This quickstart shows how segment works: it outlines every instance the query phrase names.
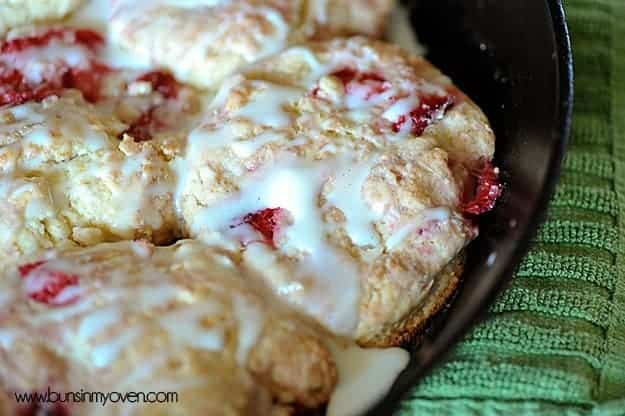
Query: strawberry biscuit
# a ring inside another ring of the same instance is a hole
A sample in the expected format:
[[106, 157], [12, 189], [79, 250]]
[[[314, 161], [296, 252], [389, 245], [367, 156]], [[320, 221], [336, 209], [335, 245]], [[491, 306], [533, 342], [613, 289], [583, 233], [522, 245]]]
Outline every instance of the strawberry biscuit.
[[122, 239], [147, 238], [158, 243], [170, 242], [179, 235], [176, 216], [173, 209], [173, 185], [168, 160], [178, 154], [195, 119], [201, 111], [200, 97], [191, 89], [177, 83], [171, 74], [161, 71], [140, 71], [115, 69], [102, 59], [101, 52], [104, 40], [98, 33], [88, 29], [51, 27], [29, 29], [19, 37], [11, 37], [0, 44], [0, 75], [5, 81], [0, 87], [0, 177], [3, 211], [0, 244], [2, 255], [9, 257], [42, 249], [76, 244], [85, 245]]
[[137, 54], [171, 70], [179, 79], [201, 87], [215, 87], [227, 75], [261, 58], [277, 53], [289, 45], [313, 38], [359, 33], [378, 35], [382, 32], [384, 19], [392, 7], [392, 0], [324, 1], [281, 0], [236, 0], [230, 1], [210, 0], [175, 2], [166, 0], [150, 1], [119, 0], [115, 2], [111, 20], [111, 31], [114, 41], [123, 47]]
[[436, 277], [478, 233], [471, 218], [490, 209], [500, 192], [496, 171], [490, 165], [495, 141], [487, 120], [478, 107], [424, 59], [409, 56], [395, 46], [354, 37], [296, 47], [262, 61], [224, 82], [201, 125], [190, 134], [185, 158], [178, 163], [177, 209], [181, 212], [188, 234], [241, 253], [242, 263], [261, 274], [277, 294], [336, 333], [353, 337], [366, 345], [398, 344], [404, 336], [409, 314], [416, 309], [436, 310], [421, 303], [432, 290], [440, 294], [426, 300], [441, 305], [457, 279], [457, 268], [452, 267], [441, 281]]
[[125, 242], [99, 245], [86, 249], [44, 252], [4, 268], [0, 281], [0, 375], [0, 409], [3, 414], [18, 414], [12, 392], [26, 393], [50, 390], [61, 393], [85, 391], [122, 392], [135, 390], [177, 393], [177, 400], [155, 406], [143, 403], [109, 404], [65, 401], [62, 411], [74, 415], [111, 414], [151, 415], [157, 409], [160, 414], [253, 415], [285, 415], [288, 407], [314, 408], [327, 401], [336, 382], [336, 368], [330, 353], [313, 329], [250, 290], [251, 276], [241, 274], [227, 257], [191, 241], [181, 241], [171, 247], [158, 248], [143, 242]]

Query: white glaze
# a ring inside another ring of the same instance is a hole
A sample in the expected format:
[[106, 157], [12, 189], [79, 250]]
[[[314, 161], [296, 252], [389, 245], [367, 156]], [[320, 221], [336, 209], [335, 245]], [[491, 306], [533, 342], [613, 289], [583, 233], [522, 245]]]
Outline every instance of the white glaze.
[[232, 150], [238, 157], [245, 158], [249, 157], [253, 155], [261, 148], [265, 145], [269, 143], [277, 141], [284, 138], [282, 136], [273, 131], [266, 131], [257, 136], [251, 138], [247, 140], [234, 141], [231, 145]]
[[379, 242], [379, 238], [374, 229], [373, 224], [379, 217], [366, 202], [363, 197], [362, 190], [375, 162], [375, 158], [371, 158], [369, 161], [353, 164], [348, 164], [342, 169], [336, 173], [331, 192], [327, 196], [328, 204], [334, 206], [342, 211], [346, 220], [346, 230], [349, 236], [354, 243], [361, 246], [370, 245], [374, 245]]
[[159, 321], [159, 322], [175, 341], [192, 347], [214, 351], [218, 351], [224, 348], [224, 340], [223, 329], [219, 326], [212, 328], [206, 328], [201, 325], [201, 319], [205, 317], [214, 317], [224, 313], [223, 309], [218, 303], [204, 302], [203, 303], [191, 305], [190, 307], [165, 314]]
[[78, 330], [78, 337], [86, 342], [91, 338], [99, 334], [115, 323], [119, 321], [121, 317], [119, 310], [113, 307], [109, 307], [93, 311], [92, 313], [84, 317], [81, 321]]
[[302, 95], [302, 91], [298, 89], [281, 86], [274, 84], [254, 80], [251, 84], [256, 91], [249, 101], [232, 115], [246, 118], [256, 124], [268, 126], [275, 128], [282, 128], [287, 127], [290, 123], [290, 118], [288, 113], [284, 109], [286, 105], [293, 102]]
[[9, 350], [17, 338], [18, 334], [14, 328], [0, 328], [0, 347]]
[[91, 113], [91, 109], [80, 109], [76, 107], [80, 103], [75, 103], [68, 98], [57, 99], [56, 97], [50, 97], [43, 103], [30, 102], [4, 110], [4, 114], [11, 114], [13, 121], [0, 127], [0, 135], [4, 132], [15, 134], [19, 131], [19, 135], [13, 143], [6, 145], [5, 149], [21, 155], [20, 166], [14, 166], [13, 170], [19, 167], [30, 170], [38, 170], [42, 164], [53, 160], [59, 162], [88, 153], [92, 153], [102, 149], [111, 148], [117, 144], [102, 130], [100, 125], [89, 122], [87, 118]]
[[[333, 160], [320, 163], [308, 162], [287, 155], [282, 162], [259, 172], [254, 177], [242, 183], [238, 194], [201, 210], [193, 219], [191, 226], [192, 233], [212, 243], [218, 242], [229, 247], [237, 247], [239, 240], [258, 241], [258, 235], [248, 225], [232, 226], [238, 224], [243, 216], [267, 208], [281, 208], [289, 212], [292, 223], [281, 231], [278, 239], [279, 251], [289, 256], [302, 257], [294, 275], [287, 277], [279, 273], [265, 278], [271, 279], [276, 293], [286, 295], [286, 299], [318, 319], [331, 329], [343, 334], [351, 334], [357, 324], [360, 283], [355, 264], [341, 252], [332, 248], [326, 239], [326, 233], [331, 231], [322, 219], [322, 210], [318, 203], [319, 195], [323, 186], [339, 166], [344, 166], [343, 161]], [[271, 266], [275, 260], [273, 250], [261, 244], [250, 244], [245, 253], [246, 259], [260, 269]], [[350, 193], [344, 198], [355, 198], [359, 197]], [[342, 270], [342, 275], [337, 279], [336, 270]]]
[[91, 362], [96, 368], [103, 368], [111, 365], [111, 364], [117, 357], [120, 353], [142, 334], [139, 329], [134, 328], [130, 328], [123, 331], [121, 335], [108, 342], [96, 345], [90, 352]]
[[386, 119], [391, 122], [396, 122], [400, 116], [407, 114], [418, 105], [419, 102], [417, 97], [413, 96], [409, 96], [398, 100], [393, 104], [384, 112], [382, 116]]
[[429, 221], [443, 222], [450, 220], [451, 213], [448, 208], [434, 208], [432, 209], [424, 210], [416, 219], [402, 226], [386, 240], [385, 244], [387, 250], [391, 251], [398, 247], [406, 238], [424, 224]]
[[[111, 22], [111, 37], [115, 43], [125, 45], [144, 57], [168, 65], [180, 80], [196, 79], [201, 85], [202, 71], [223, 71], [218, 77], [223, 76], [246, 62], [250, 63], [280, 51], [286, 46], [290, 32], [290, 27], [280, 12], [269, 6], [251, 5], [244, 2], [238, 2], [229, 9], [236, 11], [225, 18], [215, 22], [212, 15], [219, 14], [222, 2], [187, 2], [181, 3], [169, 1], [145, 2], [121, 1], [115, 6]], [[183, 26], [187, 17], [194, 20], [194, 27], [198, 29], [190, 35], [188, 30], [180, 42], [186, 44], [181, 50], [173, 42]], [[241, 33], [232, 34], [233, 26], [249, 24], [249, 16], [260, 16], [262, 28], [248, 27]], [[223, 69], [216, 66], [215, 55], [223, 55]], [[205, 17], [211, 27], [202, 28], [199, 23]], [[160, 53], [156, 55], [154, 51], [156, 43]], [[216, 46], [220, 43], [226, 42], [227, 46], [222, 47]], [[171, 13], [171, 8], [178, 9], [178, 13]], [[163, 9], [149, 10], [162, 7]]]
[[250, 351], [255, 344], [259, 337], [264, 323], [264, 315], [260, 307], [252, 299], [239, 296], [233, 296], [233, 312], [238, 323], [238, 338], [236, 356], [237, 360], [240, 365], [245, 365]]
[[[224, 347], [224, 332], [235, 329], [237, 336], [234, 353], [240, 365], [245, 365], [251, 348], [255, 345], [264, 325], [264, 310], [255, 298], [234, 290], [228, 282], [239, 278], [228, 258], [217, 256], [217, 269], [207, 276], [210, 293], [219, 292], [216, 296], [211, 295], [198, 299], [189, 295], [186, 288], [173, 286], [167, 277], [147, 263], [140, 266], [141, 277], [133, 275], [127, 287], [128, 270], [115, 268], [108, 270], [90, 263], [82, 264], [78, 261], [88, 254], [84, 252], [73, 257], [58, 257], [53, 253], [41, 257], [48, 258], [45, 269], [76, 274], [79, 278], [79, 285], [85, 289], [76, 303], [60, 307], [48, 308], [42, 307], [15, 315], [27, 323], [24, 327], [35, 331], [45, 328], [61, 335], [56, 341], [62, 350], [88, 365], [103, 369], [109, 368], [145, 334], [147, 328], [144, 323], [150, 325], [154, 322], [161, 326], [168, 338], [163, 354], [151, 355], [137, 367], [117, 382], [122, 386], [128, 386], [137, 381], [147, 378], [165, 364], [169, 356], [180, 353], [187, 347], [212, 351], [221, 351]], [[38, 273], [36, 268], [24, 279], [15, 278], [16, 288], [3, 286], [8, 302], [23, 303], [19, 285], [34, 291], [40, 289]], [[19, 332], [16, 328], [5, 327], [0, 332], [0, 348], [10, 348]], [[170, 300], [176, 300], [176, 308], [163, 313], [155, 311], [169, 304]], [[182, 259], [197, 253], [180, 252]], [[141, 317], [153, 315], [155, 320], [143, 321]], [[144, 243], [129, 243], [138, 246]], [[93, 248], [95, 253], [102, 248]], [[186, 247], [196, 251], [197, 247]]]
[[354, 345], [350, 346], [341, 346], [337, 344], [332, 344], [332, 350], [338, 371], [338, 383], [329, 402], [326, 416], [355, 416], [360, 415], [382, 398], [388, 391], [401, 371], [407, 366], [409, 359], [408, 351], [398, 348], [376, 349], [363, 349]]
[[288, 24], [279, 12], [269, 7], [256, 7], [252, 10], [256, 12], [261, 12], [269, 23], [272, 25], [274, 30], [271, 36], [267, 36], [259, 33], [255, 34], [260, 49], [256, 56], [247, 56], [249, 62], [272, 55], [282, 50], [286, 46], [290, 29]]

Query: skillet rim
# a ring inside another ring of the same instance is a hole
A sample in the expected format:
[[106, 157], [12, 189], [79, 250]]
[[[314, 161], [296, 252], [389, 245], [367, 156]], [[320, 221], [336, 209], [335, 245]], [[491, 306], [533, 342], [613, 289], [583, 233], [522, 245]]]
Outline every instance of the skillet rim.
[[[420, 382], [463, 336], [479, 322], [483, 320], [486, 309], [507, 286], [511, 282], [514, 271], [530, 249], [533, 239], [546, 216], [547, 208], [559, 181], [563, 161], [569, 143], [572, 121], [574, 89], [574, 78], [573, 55], [570, 34], [562, 0], [544, 0], [550, 14], [557, 57], [556, 63], [558, 82], [558, 107], [552, 130], [558, 133], [557, 139], [552, 146], [552, 154], [547, 167], [545, 180], [542, 189], [537, 193], [540, 197], [530, 215], [531, 219], [500, 274], [494, 280], [482, 299], [481, 312], [472, 316], [468, 316], [460, 323], [445, 326], [439, 333], [437, 338], [448, 338], [443, 345], [435, 344], [418, 363], [411, 362], [408, 368], [416, 366], [416, 371], [400, 386], [393, 386], [390, 392], [365, 413], [367, 416], [388, 415], [397, 410], [402, 400], [406, 399], [412, 388]], [[416, 352], [411, 351], [412, 359]]]

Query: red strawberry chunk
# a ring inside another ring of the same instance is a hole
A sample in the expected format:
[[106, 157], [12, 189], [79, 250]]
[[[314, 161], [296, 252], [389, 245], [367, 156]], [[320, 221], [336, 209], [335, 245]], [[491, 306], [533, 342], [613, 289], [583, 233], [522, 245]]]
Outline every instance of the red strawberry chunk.
[[396, 122], [392, 124], [392, 129], [395, 133], [399, 132], [404, 124], [409, 121], [411, 124], [411, 133], [419, 137], [426, 128], [453, 106], [454, 102], [453, 97], [449, 95], [442, 96], [434, 95], [420, 97], [420, 104], [408, 114], [399, 116]]
[[153, 71], [142, 75], [136, 80], [149, 82], [152, 86], [153, 90], [160, 92], [165, 98], [172, 99], [177, 97], [180, 86], [174, 77], [170, 73], [162, 71]]
[[29, 297], [37, 302], [52, 306], [62, 306], [71, 304], [78, 300], [79, 296], [79, 277], [74, 274], [49, 269], [45, 264], [45, 260], [22, 265], [18, 267], [18, 271], [23, 281], [25, 290]]
[[21, 277], [24, 278], [32, 271], [40, 266], [46, 262], [44, 261], [38, 261], [36, 262], [29, 263], [22, 265], [18, 266], [18, 271]]
[[[110, 68], [92, 59], [87, 68], [68, 68], [66, 63], [60, 62], [56, 71], [52, 76], [48, 74], [46, 79], [37, 84], [30, 84], [25, 78], [20, 69], [11, 67], [14, 58], [9, 58], [6, 64], [0, 64], [0, 106], [7, 105], [18, 105], [28, 101], [40, 101], [51, 95], [59, 94], [62, 89], [73, 88], [80, 90], [88, 101], [95, 102], [99, 97], [101, 83], [104, 75], [110, 72]], [[92, 52], [105, 41], [98, 33], [90, 30], [58, 29], [52, 29], [39, 35], [17, 38], [0, 44], [0, 54], [5, 55], [19, 53], [29, 49], [46, 47], [54, 38], [67, 44], [82, 45]]]
[[98, 33], [94, 31], [86, 29], [82, 29], [56, 28], [37, 35], [17, 38], [4, 42], [0, 46], [0, 53], [4, 54], [13, 53], [18, 53], [31, 48], [38, 48], [46, 46], [54, 39], [61, 40], [66, 43], [83, 45], [89, 49], [94, 50], [104, 43], [104, 38]]
[[481, 215], [493, 209], [502, 192], [502, 186], [499, 180], [499, 169], [493, 166], [490, 162], [486, 162], [478, 173], [476, 178], [477, 182], [476, 188], [472, 199], [465, 203], [463, 207], [463, 213], [470, 215]]
[[30, 101], [40, 101], [52, 95], [59, 94], [63, 89], [72, 88], [80, 90], [87, 101], [94, 102], [98, 100], [100, 96], [100, 87], [102, 79], [110, 70], [108, 67], [94, 62], [89, 69], [60, 68], [58, 78], [46, 80], [37, 85], [29, 85], [24, 78], [21, 72], [15, 69], [0, 67], [0, 106], [7, 105], [18, 105]]
[[135, 142], [142, 142], [151, 140], [156, 129], [157, 130], [166, 127], [165, 123], [157, 118], [156, 115], [157, 106], [152, 107], [142, 114], [123, 132], [120, 134], [119, 139], [122, 140], [125, 134], [133, 137]]
[[230, 227], [234, 228], [242, 224], [248, 224], [263, 236], [262, 242], [275, 248], [275, 238], [280, 230], [285, 225], [288, 215], [288, 211], [282, 208], [267, 208], [245, 215], [240, 223]]
[[92, 102], [96, 102], [100, 97], [100, 89], [103, 78], [112, 70], [108, 67], [96, 62], [92, 62], [89, 69], [84, 70], [78, 69], [69, 69], [63, 76], [63, 88], [72, 88], [80, 90], [87, 101]]
[[9, 104], [14, 105], [18, 105], [31, 100], [40, 101], [51, 95], [56, 94], [61, 87], [59, 81], [47, 81], [33, 87], [27, 84], [23, 76], [19, 71], [0, 66], [0, 106]]
[[94, 50], [103, 45], [105, 41], [103, 36], [96, 32], [88, 29], [79, 29], [74, 32], [75, 43], [83, 45], [92, 50]]
[[[155, 105], [143, 113], [119, 136], [120, 140], [123, 138], [124, 134], [128, 134], [134, 138], [136, 142], [148, 141], [152, 139], [155, 130], [164, 128], [168, 125], [162, 120], [158, 118], [156, 112], [160, 105]], [[167, 99], [175, 99], [179, 93], [180, 85], [172, 75], [166, 72], [160, 71], [153, 71], [144, 74], [137, 79], [137, 81], [149, 82], [152, 86], [153, 90], [157, 91]]]

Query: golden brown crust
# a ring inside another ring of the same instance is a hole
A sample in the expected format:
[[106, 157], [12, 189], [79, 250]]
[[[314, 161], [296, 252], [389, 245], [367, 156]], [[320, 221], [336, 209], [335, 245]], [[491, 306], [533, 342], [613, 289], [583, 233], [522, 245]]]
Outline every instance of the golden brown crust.
[[337, 374], [331, 355], [324, 345], [314, 338], [305, 335], [291, 327], [274, 325], [266, 335], [261, 337], [260, 342], [253, 347], [248, 364], [249, 371], [278, 398], [282, 404], [296, 404], [310, 408], [315, 408], [325, 403], [330, 396], [336, 382]]
[[359, 344], [365, 347], [381, 347], [402, 346], [415, 341], [421, 336], [429, 321], [448, 304], [450, 298], [454, 295], [460, 282], [464, 267], [465, 258], [464, 254], [460, 254], [449, 263], [436, 277], [433, 285], [423, 302], [414, 308], [405, 316], [399, 321], [389, 324], [378, 333], [370, 337], [359, 340]]

